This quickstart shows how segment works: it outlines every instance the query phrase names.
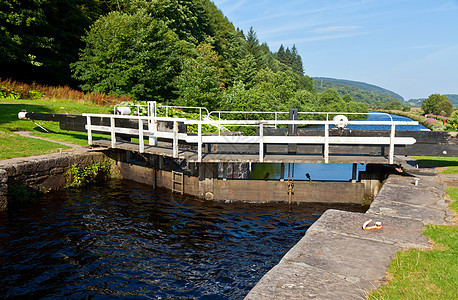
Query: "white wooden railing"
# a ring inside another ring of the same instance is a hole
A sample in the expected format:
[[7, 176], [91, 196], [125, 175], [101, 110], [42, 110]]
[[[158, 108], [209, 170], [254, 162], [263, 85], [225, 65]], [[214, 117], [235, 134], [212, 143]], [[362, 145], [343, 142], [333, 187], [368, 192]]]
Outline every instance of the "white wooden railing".
[[[178, 141], [183, 141], [189, 144], [196, 144], [198, 151], [198, 162], [202, 162], [202, 145], [209, 143], [222, 144], [226, 143], [235, 144], [259, 144], [259, 161], [264, 162], [264, 144], [319, 144], [324, 145], [324, 157], [325, 163], [329, 163], [329, 145], [334, 144], [383, 145], [389, 145], [389, 163], [393, 165], [395, 145], [411, 145], [417, 141], [411, 137], [395, 137], [395, 128], [399, 125], [418, 125], [417, 121], [346, 121], [345, 124], [370, 125], [389, 125], [391, 129], [389, 137], [364, 137], [330, 136], [329, 132], [330, 126], [339, 126], [339, 122], [328, 120], [257, 120], [189, 120], [182, 118], [159, 117], [149, 116], [135, 116], [100, 114], [83, 114], [87, 119], [88, 144], [93, 145], [92, 132], [106, 132], [111, 134], [111, 147], [116, 149], [116, 134], [125, 134], [139, 137], [139, 152], [145, 152], [144, 137], [150, 137], [150, 144], [155, 145], [154, 141], [160, 138], [171, 140], [173, 149], [173, 157], [178, 158]], [[274, 127], [278, 125], [324, 125], [324, 136], [264, 136], [264, 127]], [[241, 136], [207, 135], [202, 132], [202, 125], [215, 126], [219, 128], [225, 126], [250, 126], [258, 128], [259, 136]], [[138, 120], [138, 129], [115, 127], [115, 119], [123, 119]], [[181, 122], [187, 125], [197, 125], [198, 129], [197, 135], [189, 135], [185, 133], [179, 133], [177, 125]], [[170, 121], [174, 123], [172, 131], [159, 131], [157, 125], [159, 121]], [[110, 118], [110, 126], [92, 125], [92, 118]], [[144, 124], [149, 124], [148, 130], [144, 130]]]

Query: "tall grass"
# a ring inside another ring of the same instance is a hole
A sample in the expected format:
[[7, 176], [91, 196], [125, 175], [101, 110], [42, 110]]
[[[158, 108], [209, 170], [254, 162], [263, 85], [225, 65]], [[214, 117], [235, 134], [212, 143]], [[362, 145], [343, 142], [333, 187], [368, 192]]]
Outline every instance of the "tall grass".
[[102, 93], [86, 93], [75, 90], [67, 86], [50, 86], [35, 84], [28, 84], [19, 82], [9, 79], [0, 79], [0, 98], [27, 99], [33, 100], [42, 98], [59, 99], [68, 99], [80, 102], [89, 101], [98, 105], [113, 105], [125, 101], [131, 101], [132, 99], [126, 96], [113, 96]]

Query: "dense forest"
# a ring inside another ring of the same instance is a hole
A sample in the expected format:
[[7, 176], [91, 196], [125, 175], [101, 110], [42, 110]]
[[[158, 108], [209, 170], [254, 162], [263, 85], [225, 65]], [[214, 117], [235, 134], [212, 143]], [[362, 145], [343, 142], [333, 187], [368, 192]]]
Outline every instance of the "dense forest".
[[311, 77], [305, 75], [302, 59], [294, 45], [290, 48], [282, 46], [275, 52], [271, 51], [268, 45], [259, 41], [253, 28], [246, 33], [235, 27], [210, 0], [23, 0], [0, 2], [0, 78], [52, 85], [69, 85], [87, 92], [97, 92], [117, 96], [128, 96], [138, 101], [153, 100], [168, 104], [207, 107], [211, 109], [265, 111], [285, 111], [292, 107], [304, 111], [366, 111], [368, 106], [353, 100], [349, 94], [340, 94], [334, 89], [316, 91]]

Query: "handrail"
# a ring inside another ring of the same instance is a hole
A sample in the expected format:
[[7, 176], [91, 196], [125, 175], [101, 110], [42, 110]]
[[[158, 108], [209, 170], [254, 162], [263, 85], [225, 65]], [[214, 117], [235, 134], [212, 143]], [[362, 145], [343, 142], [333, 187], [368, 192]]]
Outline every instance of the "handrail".
[[[116, 133], [121, 133], [139, 136], [139, 151], [144, 153], [144, 136], [165, 138], [173, 141], [173, 157], [178, 158], [178, 146], [179, 140], [197, 144], [198, 148], [198, 162], [202, 162], [202, 147], [203, 143], [259, 143], [259, 161], [263, 163], [264, 151], [264, 144], [304, 143], [324, 145], [324, 157], [325, 163], [329, 163], [329, 144], [384, 144], [389, 145], [389, 163], [393, 165], [394, 155], [394, 144], [411, 144], [415, 143], [415, 139], [411, 138], [395, 138], [395, 127], [399, 125], [418, 125], [417, 121], [392, 121], [392, 117], [390, 121], [348, 121], [347, 124], [373, 125], [390, 125], [390, 137], [333, 137], [329, 136], [330, 125], [335, 125], [339, 122], [328, 120], [210, 120], [189, 120], [185, 118], [141, 116], [114, 115], [108, 114], [94, 114], [84, 113], [87, 119], [88, 143], [93, 145], [92, 136], [92, 131], [110, 132], [111, 138], [111, 147], [116, 148]], [[284, 136], [273, 137], [264, 135], [264, 127], [271, 125], [292, 125], [324, 125], [324, 137]], [[227, 125], [241, 125], [259, 127], [259, 135], [254, 137], [244, 136], [209, 136], [202, 133], [202, 125], [218, 126]], [[116, 127], [115, 123], [115, 119], [125, 119], [138, 120], [139, 125], [138, 129], [128, 128]], [[198, 125], [198, 135], [189, 135], [186, 133], [179, 133], [178, 127], [179, 122], [190, 125]], [[173, 132], [159, 131], [157, 127], [157, 121], [164, 121], [173, 122]], [[110, 118], [110, 127], [93, 125], [92, 124], [91, 118]], [[148, 120], [148, 130], [143, 129], [144, 120]]]

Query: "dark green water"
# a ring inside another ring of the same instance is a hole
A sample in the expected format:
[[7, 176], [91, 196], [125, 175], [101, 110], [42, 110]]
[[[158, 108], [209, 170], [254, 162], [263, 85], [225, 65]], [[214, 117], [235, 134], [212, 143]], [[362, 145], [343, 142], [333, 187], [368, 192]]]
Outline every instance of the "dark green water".
[[[10, 208], [5, 212], [0, 212], [0, 294], [4, 298], [84, 299], [89, 298], [191, 299], [242, 299], [264, 274], [274, 266], [282, 257], [305, 233], [307, 229], [328, 207], [320, 205], [294, 205], [291, 212], [286, 204], [266, 205], [214, 203], [203, 202], [190, 198], [173, 196], [168, 192], [157, 192], [149, 187], [126, 181], [112, 181], [105, 187], [91, 187], [81, 191], [69, 191], [49, 194], [29, 204]], [[362, 209], [357, 207], [336, 207], [357, 211]]]

